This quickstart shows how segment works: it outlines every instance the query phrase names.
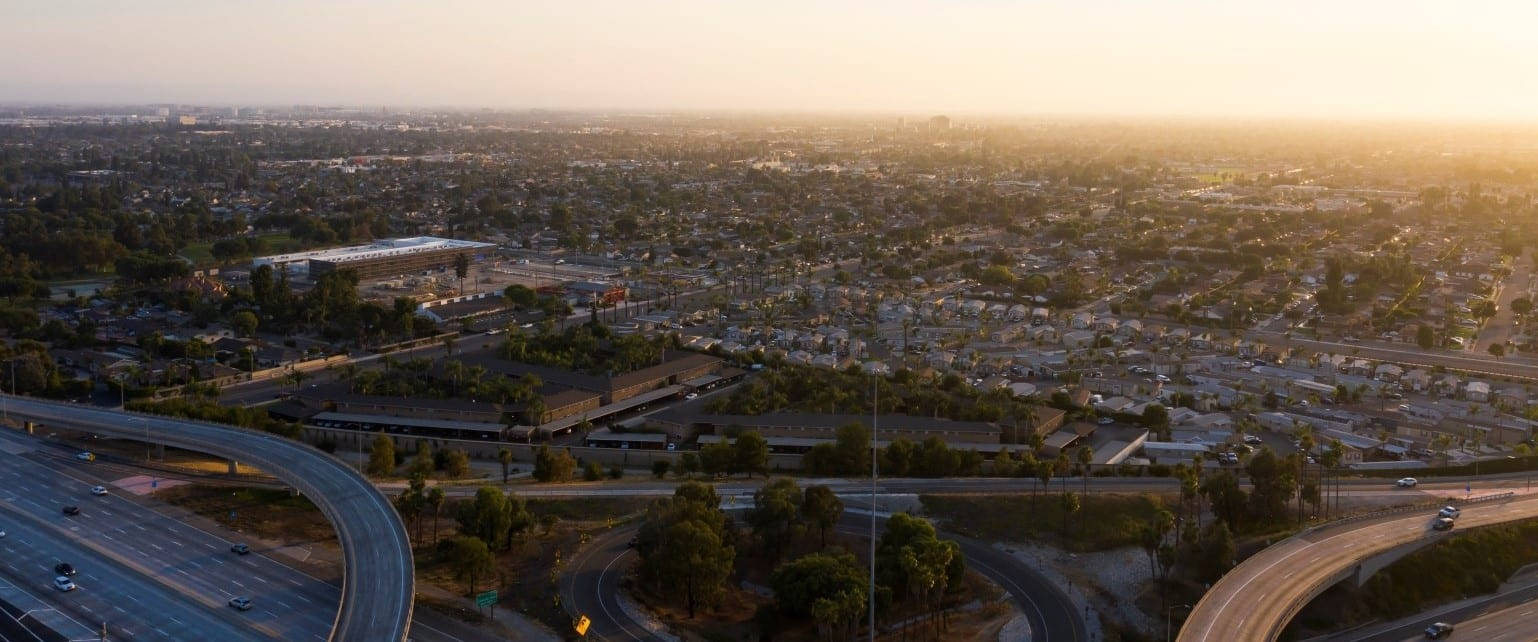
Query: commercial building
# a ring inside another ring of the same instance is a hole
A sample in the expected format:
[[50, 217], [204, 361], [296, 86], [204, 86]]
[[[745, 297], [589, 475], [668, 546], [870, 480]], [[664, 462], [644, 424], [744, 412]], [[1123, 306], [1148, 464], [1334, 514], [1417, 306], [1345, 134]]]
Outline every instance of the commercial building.
[[312, 277], [340, 270], [351, 270], [363, 281], [379, 280], [432, 270], [452, 267], [456, 256], [463, 254], [473, 255], [486, 253], [495, 244], [425, 236], [382, 240], [370, 244], [260, 257], [252, 261], [254, 266], [271, 265], [277, 268], [289, 268], [304, 265]]

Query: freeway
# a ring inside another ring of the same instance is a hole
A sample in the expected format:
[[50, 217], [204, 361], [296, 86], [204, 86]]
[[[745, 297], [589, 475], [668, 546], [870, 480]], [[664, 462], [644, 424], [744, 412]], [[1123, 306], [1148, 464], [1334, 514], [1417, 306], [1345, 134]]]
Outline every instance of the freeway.
[[387, 499], [364, 478], [345, 464], [317, 450], [279, 436], [204, 422], [133, 414], [19, 397], [8, 397], [6, 407], [11, 418], [76, 429], [118, 438], [138, 439], [237, 460], [257, 466], [307, 495], [336, 528], [344, 559], [342, 598], [329, 635], [330, 640], [348, 641], [406, 640], [414, 604], [414, 563], [404, 526]]
[[[1446, 536], [1430, 529], [1433, 516], [1429, 511], [1394, 515], [1325, 527], [1303, 533], [1266, 548], [1229, 571], [1199, 600], [1177, 637], [1181, 642], [1224, 642], [1232, 640], [1274, 640], [1299, 609], [1334, 582], [1351, 573], [1356, 563], [1393, 548], [1419, 539]], [[1538, 498], [1531, 497], [1507, 502], [1466, 506], [1457, 524], [1459, 529], [1538, 516]]]
[[[13, 494], [0, 498], [0, 519], [4, 519], [7, 535], [0, 543], [4, 555], [0, 562], [0, 574], [8, 587], [52, 606], [65, 621], [49, 623], [64, 632], [86, 630], [98, 635], [105, 624], [109, 635], [136, 640], [181, 640], [208, 639], [239, 641], [276, 638], [276, 631], [254, 629], [239, 621], [240, 615], [220, 602], [212, 605], [169, 590], [111, 558], [76, 544], [63, 533], [82, 528], [67, 521], [38, 519], [24, 511], [12, 510]], [[55, 564], [63, 560], [75, 567], [77, 590], [60, 594], [52, 586]]]
[[[116, 482], [125, 481], [142, 490], [144, 476], [165, 480], [160, 471], [123, 464], [108, 464], [102, 459], [89, 463], [77, 461], [71, 448], [21, 434], [0, 432], [0, 472], [6, 488], [27, 499], [38, 499], [46, 510], [51, 503], [80, 505], [83, 520], [97, 515], [91, 504], [105, 505], [102, 516], [127, 524], [97, 536], [99, 529], [83, 529], [70, 533], [82, 545], [110, 555], [117, 551], [137, 559], [141, 574], [189, 595], [217, 595], [224, 600], [237, 594], [253, 598], [257, 606], [247, 617], [248, 621], [277, 610], [284, 614], [278, 627], [284, 640], [325, 639], [340, 598], [339, 588], [283, 561], [283, 555], [271, 554], [261, 545], [216, 523], [179, 512], [150, 497], [141, 497], [120, 490]], [[429, 609], [414, 611], [410, 638], [417, 642], [488, 642], [505, 638]], [[229, 544], [237, 542], [251, 544], [252, 553], [239, 558], [229, 552]], [[111, 496], [91, 497], [87, 489], [98, 484], [110, 488]], [[56, 518], [57, 509], [42, 511], [43, 518]], [[193, 483], [207, 483], [207, 478], [197, 477]], [[144, 553], [161, 547], [152, 557]]]
[[[573, 614], [587, 615], [592, 623], [588, 636], [591, 640], [639, 640], [658, 639], [641, 623], [636, 621], [620, 602], [621, 581], [636, 557], [628, 543], [638, 529], [639, 525], [626, 525], [596, 538], [572, 560], [562, 578], [560, 588], [562, 601]], [[1015, 599], [1030, 624], [1033, 642], [1080, 642], [1088, 639], [1083, 619], [1067, 596], [1038, 572], [1011, 555], [982, 542], [942, 532], [943, 537], [956, 540], [967, 558], [968, 565], [1006, 590]], [[869, 536], [869, 513], [846, 512], [837, 527], [840, 532], [857, 536]]]
[[78, 505], [82, 514], [63, 519], [75, 544], [104, 556], [116, 558], [145, 577], [218, 608], [237, 595], [254, 599], [254, 607], [244, 618], [258, 628], [286, 640], [326, 640], [333, 622], [338, 595], [335, 588], [303, 575], [257, 551], [241, 557], [228, 550], [234, 541], [226, 534], [211, 533], [163, 514], [111, 487], [107, 496], [91, 496], [90, 489], [101, 482], [70, 469], [82, 464], [71, 458], [61, 461], [38, 460], [25, 456], [27, 444], [15, 435], [4, 435], [0, 448], [0, 479], [5, 490], [1, 495], [14, 508], [41, 520], [59, 521], [62, 505]]

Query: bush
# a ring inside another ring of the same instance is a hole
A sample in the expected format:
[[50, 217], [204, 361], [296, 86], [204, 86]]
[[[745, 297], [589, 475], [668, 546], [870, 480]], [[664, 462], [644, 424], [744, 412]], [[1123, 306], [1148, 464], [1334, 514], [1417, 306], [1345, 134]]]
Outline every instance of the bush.
[[652, 467], [652, 472], [655, 477], [659, 479], [665, 478], [671, 467], [671, 462], [667, 460], [658, 460], [653, 462]]
[[597, 481], [603, 478], [603, 471], [600, 465], [595, 461], [593, 462], [589, 462], [584, 468], [584, 475], [583, 477], [585, 481]]
[[609, 471], [609, 477], [612, 479], [621, 479], [624, 474], [623, 467], [616, 465], [611, 467]]
[[336, 452], [338, 445], [334, 439], [327, 438], [321, 440], [316, 443], [316, 447], [326, 453], [333, 454]]
[[1171, 473], [1171, 469], [1168, 465], [1160, 464], [1153, 464], [1147, 467], [1147, 474], [1154, 477], [1169, 477]]

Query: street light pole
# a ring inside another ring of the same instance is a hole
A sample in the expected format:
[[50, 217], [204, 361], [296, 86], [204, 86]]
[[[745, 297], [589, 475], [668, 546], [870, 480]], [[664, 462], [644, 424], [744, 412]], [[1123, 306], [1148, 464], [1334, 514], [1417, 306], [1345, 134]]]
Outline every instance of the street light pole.
[[[872, 372], [872, 379], [871, 483], [870, 530], [870, 575], [868, 595], [869, 617], [869, 642], [876, 642], [876, 612], [875, 608], [876, 586], [876, 526], [878, 459], [877, 451], [879, 388], [879, 372]], [[878, 306], [873, 305], [872, 313], [873, 343], [879, 334]], [[869, 350], [874, 354], [874, 347]]]

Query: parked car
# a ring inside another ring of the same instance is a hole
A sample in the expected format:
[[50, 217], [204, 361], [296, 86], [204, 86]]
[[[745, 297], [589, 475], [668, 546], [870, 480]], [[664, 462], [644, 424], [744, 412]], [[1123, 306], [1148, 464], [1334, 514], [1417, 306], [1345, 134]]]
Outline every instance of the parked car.
[[1446, 517], [1439, 517], [1433, 522], [1432, 526], [1433, 530], [1444, 531], [1452, 529], [1455, 523], [1453, 519]]
[[1454, 628], [1451, 624], [1444, 622], [1437, 622], [1428, 626], [1424, 631], [1425, 637], [1429, 639], [1443, 639], [1449, 636], [1453, 632]]
[[1412, 477], [1400, 478], [1395, 483], [1398, 488], [1415, 488], [1418, 484], [1418, 480]]
[[1253, 435], [1246, 435], [1243, 440], [1245, 444], [1254, 445], [1259, 445], [1263, 443], [1263, 440], [1259, 436]]
[[1450, 505], [1441, 508], [1438, 514], [1439, 516], [1444, 518], [1455, 519], [1459, 517], [1462, 511], [1459, 508]]
[[1115, 420], [1110, 417], [1102, 417], [1097, 420], [1097, 425], [1109, 425], [1113, 424]]

